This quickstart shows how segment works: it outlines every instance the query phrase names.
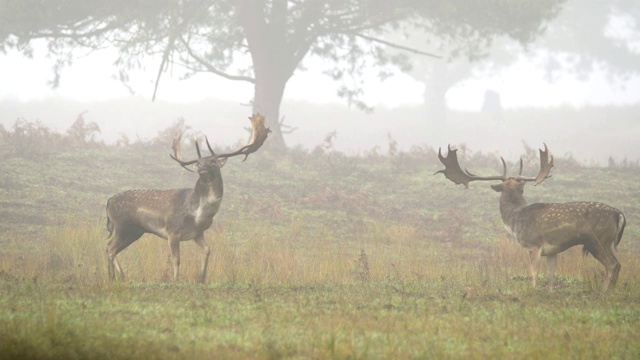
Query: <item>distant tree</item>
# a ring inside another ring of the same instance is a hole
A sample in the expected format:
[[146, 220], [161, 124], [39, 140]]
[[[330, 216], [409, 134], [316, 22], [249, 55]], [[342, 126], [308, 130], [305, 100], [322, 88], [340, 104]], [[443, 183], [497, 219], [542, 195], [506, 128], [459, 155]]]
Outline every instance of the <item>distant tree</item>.
[[566, 5], [561, 13], [549, 26], [546, 36], [541, 37], [531, 44], [531, 50], [544, 55], [547, 60], [544, 64], [551, 79], [559, 71], [573, 71], [579, 76], [585, 77], [597, 70], [602, 70], [608, 73], [612, 79], [624, 79], [640, 73], [640, 2], [633, 0], [590, 1], [570, 0]]
[[58, 85], [61, 68], [72, 63], [77, 52], [116, 46], [120, 56], [115, 60], [121, 81], [127, 82], [127, 72], [140, 66], [148, 56], [158, 62], [156, 89], [164, 72], [173, 65], [182, 66], [185, 78], [204, 71], [232, 80], [254, 83], [253, 109], [266, 115], [273, 132], [271, 142], [277, 146], [285, 146], [279, 123], [279, 108], [288, 80], [302, 67], [304, 58], [311, 54], [332, 61], [335, 65], [329, 74], [333, 79], [342, 81], [337, 93], [353, 105], [366, 108], [360, 97], [364, 92], [361, 74], [366, 67], [378, 65], [382, 78], [395, 68], [409, 70], [408, 54], [395, 51], [399, 49], [414, 53], [429, 54], [383, 40], [384, 34], [404, 28], [430, 34], [446, 42], [465, 40], [469, 51], [488, 46], [495, 36], [507, 36], [527, 44], [543, 31], [545, 24], [557, 14], [564, 0], [496, 0], [492, 1], [462, 0], [441, 1], [435, 0], [346, 0], [342, 1], [320, 0], [215, 0], [0, 0], [0, 50], [15, 48], [22, 50], [25, 55], [31, 55], [30, 41], [42, 38], [47, 39], [50, 53], [57, 58], [52, 85]]
[[559, 15], [548, 22], [545, 32], [530, 42], [517, 42], [505, 36], [496, 36], [491, 46], [468, 48], [475, 45], [464, 40], [456, 42], [446, 41], [427, 33], [417, 35], [411, 42], [412, 46], [421, 47], [442, 55], [440, 59], [428, 62], [416, 57], [411, 61], [412, 69], [409, 73], [415, 79], [425, 84], [425, 103], [428, 118], [445, 118], [447, 109], [445, 97], [448, 90], [460, 82], [469, 79], [476, 70], [497, 72], [523, 59], [534, 59], [543, 66], [546, 71], [548, 81], [553, 82], [560, 73], [572, 73], [582, 78], [587, 78], [596, 71], [604, 71], [612, 82], [623, 80], [640, 73], [640, 3], [636, 0], [614, 0], [610, 1], [588, 0], [570, 0], [563, 6]]

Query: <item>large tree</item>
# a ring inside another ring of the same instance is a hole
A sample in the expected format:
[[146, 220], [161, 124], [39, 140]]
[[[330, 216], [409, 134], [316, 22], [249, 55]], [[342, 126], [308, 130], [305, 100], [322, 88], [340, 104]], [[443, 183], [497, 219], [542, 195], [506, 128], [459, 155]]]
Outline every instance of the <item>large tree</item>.
[[216, 1], [192, 0], [0, 0], [0, 51], [16, 47], [29, 56], [31, 40], [47, 38], [50, 52], [57, 57], [54, 85], [59, 81], [60, 68], [72, 62], [77, 51], [116, 46], [120, 56], [115, 60], [122, 80], [126, 81], [128, 71], [137, 67], [149, 56], [158, 62], [157, 88], [162, 75], [170, 65], [182, 65], [186, 77], [201, 72], [209, 72], [231, 80], [244, 81], [254, 84], [253, 110], [265, 114], [273, 131], [271, 142], [278, 146], [285, 146], [279, 124], [279, 108], [288, 81], [303, 64], [303, 59], [310, 54], [331, 60], [336, 64], [330, 74], [335, 80], [355, 79], [339, 86], [338, 93], [353, 105], [364, 106], [359, 97], [363, 92], [361, 74], [366, 66], [379, 66], [381, 76], [388, 74], [390, 67], [409, 68], [407, 57], [399, 49], [412, 53], [425, 53], [383, 40], [385, 33], [408, 29], [427, 33], [445, 41], [454, 42], [464, 39], [467, 45], [463, 50], [472, 52], [489, 45], [495, 36], [508, 36], [522, 43], [530, 42], [543, 31], [545, 24], [557, 14], [563, 0], [495, 0], [491, 1], [463, 0], [442, 1], [438, 0], [335, 0], [222, 0]]

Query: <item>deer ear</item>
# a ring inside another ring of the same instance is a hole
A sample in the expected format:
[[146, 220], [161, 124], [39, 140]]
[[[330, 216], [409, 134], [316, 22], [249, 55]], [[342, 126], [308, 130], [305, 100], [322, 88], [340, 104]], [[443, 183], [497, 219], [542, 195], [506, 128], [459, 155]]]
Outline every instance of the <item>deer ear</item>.
[[495, 185], [491, 185], [491, 187], [494, 191], [498, 192], [502, 192], [503, 190], [503, 184], [499, 184]]
[[226, 164], [227, 158], [223, 158], [221, 159], [217, 159], [219, 167], [220, 168], [221, 168]]

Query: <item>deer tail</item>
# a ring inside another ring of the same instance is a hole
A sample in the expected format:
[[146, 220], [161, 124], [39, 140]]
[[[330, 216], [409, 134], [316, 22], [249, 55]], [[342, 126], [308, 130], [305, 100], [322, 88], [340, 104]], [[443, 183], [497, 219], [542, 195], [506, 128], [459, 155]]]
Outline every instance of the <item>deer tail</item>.
[[626, 224], [626, 219], [623, 213], [620, 212], [618, 215], [618, 232], [616, 236], [616, 238], [614, 242], [614, 249], [617, 250], [617, 247], [620, 242], [623, 235]]

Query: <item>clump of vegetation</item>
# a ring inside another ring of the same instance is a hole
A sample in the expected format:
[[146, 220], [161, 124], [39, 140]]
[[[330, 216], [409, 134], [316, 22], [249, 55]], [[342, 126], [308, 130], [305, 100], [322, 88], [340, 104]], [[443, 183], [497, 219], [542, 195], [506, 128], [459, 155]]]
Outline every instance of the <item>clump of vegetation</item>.
[[360, 254], [358, 258], [355, 263], [355, 268], [352, 270], [357, 279], [363, 282], [368, 282], [370, 279], [370, 271], [368, 258], [364, 249], [360, 249]]
[[76, 120], [70, 127], [66, 132], [67, 142], [76, 145], [83, 144], [81, 145], [89, 144], [93, 144], [98, 143], [97, 136], [100, 132], [100, 128], [96, 123], [92, 122], [86, 123], [83, 116], [84, 112], [79, 114]]

